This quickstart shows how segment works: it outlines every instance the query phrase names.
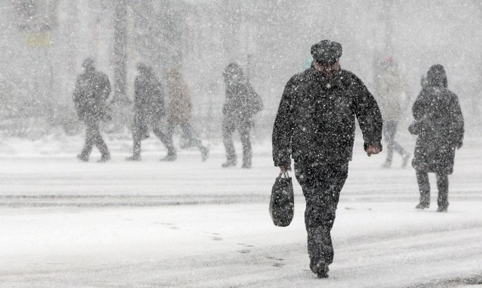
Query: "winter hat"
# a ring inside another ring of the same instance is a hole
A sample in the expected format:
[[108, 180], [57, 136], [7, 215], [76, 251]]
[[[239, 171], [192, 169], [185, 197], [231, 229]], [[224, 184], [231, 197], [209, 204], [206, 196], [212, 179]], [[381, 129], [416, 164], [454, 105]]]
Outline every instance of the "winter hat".
[[445, 70], [443, 66], [439, 64], [438, 64], [431, 66], [427, 73], [427, 81], [428, 85], [433, 86], [438, 86], [447, 87], [448, 85], [448, 81], [447, 79]]
[[323, 40], [311, 46], [311, 53], [314, 60], [323, 65], [332, 65], [337, 62], [342, 55], [342, 48], [341, 44], [333, 41], [327, 40]]
[[82, 64], [82, 67], [86, 68], [90, 67], [94, 67], [94, 61], [93, 59], [89, 57], [90, 58], [86, 58]]

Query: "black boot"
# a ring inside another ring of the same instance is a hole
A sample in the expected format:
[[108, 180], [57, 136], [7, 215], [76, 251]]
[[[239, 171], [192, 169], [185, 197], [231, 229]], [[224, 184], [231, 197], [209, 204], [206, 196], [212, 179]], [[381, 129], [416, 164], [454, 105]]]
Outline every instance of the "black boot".
[[88, 157], [81, 154], [79, 154], [78, 156], [77, 154], [77, 159], [81, 160], [79, 161], [88, 162], [89, 160], [89, 158]]
[[96, 162], [103, 163], [104, 163], [111, 159], [111, 158], [110, 154], [105, 154], [103, 155], [102, 155], [100, 159]]
[[128, 157], [124, 160], [133, 162], [137, 161], [141, 161], [141, 159], [140, 155], [135, 155]]
[[223, 168], [227, 168], [230, 167], [235, 166], [237, 165], [237, 161], [234, 159], [229, 159], [224, 163], [222, 165]]
[[429, 208], [430, 204], [429, 203], [421, 202], [418, 204], [417, 204], [415, 208], [418, 209], [422, 209], [422, 210], [426, 208]]
[[169, 151], [167, 155], [164, 157], [160, 159], [160, 161], [165, 162], [172, 162], [176, 160], [177, 158], [177, 153], [173, 151]]
[[329, 277], [328, 273], [329, 271], [328, 264], [326, 264], [324, 260], [321, 260], [316, 263], [317, 264], [311, 265], [310, 264], [310, 268], [313, 273], [316, 274], [318, 278], [327, 278]]

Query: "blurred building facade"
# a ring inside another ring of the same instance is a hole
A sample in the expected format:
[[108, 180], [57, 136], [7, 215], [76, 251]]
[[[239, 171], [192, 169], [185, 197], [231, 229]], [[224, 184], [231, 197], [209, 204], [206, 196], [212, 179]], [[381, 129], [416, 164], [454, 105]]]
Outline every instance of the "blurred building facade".
[[0, 58], [0, 130], [20, 137], [29, 126], [42, 124], [46, 130], [55, 125], [65, 126], [68, 131], [75, 133], [75, 115], [71, 98], [77, 74], [82, 72], [80, 65], [87, 56], [95, 58], [98, 69], [106, 73], [115, 88], [112, 97], [121, 100], [127, 111], [133, 96], [133, 82], [136, 75], [135, 65], [140, 60], [153, 66], [160, 77], [169, 66], [179, 67], [191, 89], [197, 129], [210, 139], [217, 139], [220, 135], [219, 121], [224, 97], [223, 69], [230, 62], [235, 61], [241, 64], [265, 102], [265, 110], [258, 115], [256, 133], [261, 136], [270, 130], [283, 88], [290, 76], [303, 70], [311, 58], [309, 51], [311, 44], [326, 38], [342, 42], [344, 50], [341, 66], [362, 76], [369, 87], [373, 87], [374, 72], [373, 61], [381, 55], [388, 54], [396, 59], [409, 81], [414, 94], [418, 92], [420, 75], [432, 64], [439, 63], [446, 65], [452, 90], [460, 94], [463, 110], [479, 118], [473, 125], [480, 125], [481, 103], [482, 58], [479, 51], [482, 46], [482, 8], [477, 1], [389, 1], [387, 13], [387, 1], [375, 0], [359, 1], [257, 0], [146, 0], [142, 1], [124, 0], [13, 0], [0, 3], [0, 47], [2, 52]]

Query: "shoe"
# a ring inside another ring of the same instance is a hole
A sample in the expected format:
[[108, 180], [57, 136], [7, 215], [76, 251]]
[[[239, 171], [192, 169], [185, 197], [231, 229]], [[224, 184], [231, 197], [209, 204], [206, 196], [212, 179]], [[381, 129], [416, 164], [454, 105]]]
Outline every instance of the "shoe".
[[240, 167], [246, 169], [250, 169], [252, 166], [253, 165], [246, 163], [242, 163], [244, 164]]
[[382, 168], [390, 168], [391, 166], [391, 162], [387, 161], [386, 162], [382, 164]]
[[232, 166], [236, 166], [237, 165], [236, 160], [229, 160], [224, 163], [222, 165], [223, 168], [227, 168]]
[[324, 260], [321, 260], [317, 262], [317, 264], [312, 267], [310, 267], [313, 273], [317, 275], [318, 278], [327, 278], [329, 277], [328, 273], [329, 271], [328, 264], [326, 264]]
[[428, 203], [420, 203], [414, 208], [418, 209], [422, 209], [429, 208], [430, 204]]
[[408, 162], [409, 158], [410, 160], [411, 154], [409, 153], [407, 153], [403, 155], [402, 158], [402, 166], [400, 167], [405, 168], [407, 166]]
[[202, 147], [201, 150], [201, 154], [202, 160], [204, 163], [207, 159], [209, 155], [209, 148], [205, 147]]
[[80, 154], [78, 156], [77, 154], [77, 159], [84, 162], [88, 162], [89, 160], [89, 158]]
[[440, 206], [437, 208], [437, 212], [446, 212], [444, 213], [448, 212], [448, 206]]
[[102, 155], [101, 158], [96, 162], [100, 163], [104, 163], [111, 159], [111, 156], [109, 155]]
[[177, 155], [175, 154], [169, 154], [164, 157], [160, 159], [160, 161], [165, 162], [172, 162], [176, 160], [177, 159]]
[[124, 160], [132, 162], [138, 161], [141, 161], [141, 157], [139, 156], [130, 156], [132, 157], [128, 157]]

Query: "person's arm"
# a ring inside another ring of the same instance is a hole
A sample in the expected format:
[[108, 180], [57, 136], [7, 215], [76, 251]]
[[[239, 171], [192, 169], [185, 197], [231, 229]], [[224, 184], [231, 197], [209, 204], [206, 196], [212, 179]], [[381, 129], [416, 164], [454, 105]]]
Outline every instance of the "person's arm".
[[81, 81], [82, 81], [80, 77], [78, 77], [76, 81], [75, 90], [74, 88], [73, 97], [74, 105], [76, 109], [77, 114], [79, 118], [82, 118], [84, 111], [83, 94], [83, 92], [81, 88]]
[[102, 100], [106, 102], [111, 92], [111, 85], [109, 80], [107, 76], [108, 75], [103, 74], [102, 76], [104, 85], [102, 93]]
[[450, 114], [452, 121], [449, 131], [454, 135], [450, 138], [453, 138], [455, 145], [456, 148], [459, 149], [461, 148], [463, 144], [464, 132], [464, 120], [461, 108], [458, 99], [457, 95], [453, 94], [453, 98], [451, 102], [450, 110]]
[[281, 172], [285, 172], [291, 169], [291, 142], [293, 127], [292, 102], [293, 96], [295, 92], [295, 86], [293, 78], [286, 84], [275, 120], [272, 137], [273, 157], [274, 165], [280, 168]]
[[381, 113], [378, 105], [375, 99], [361, 80], [357, 77], [353, 75], [352, 85], [354, 85], [352, 88], [355, 95], [354, 103], [356, 116], [362, 132], [364, 141], [364, 148], [368, 156], [380, 153], [382, 150], [381, 138], [382, 140], [382, 130], [383, 122]]

